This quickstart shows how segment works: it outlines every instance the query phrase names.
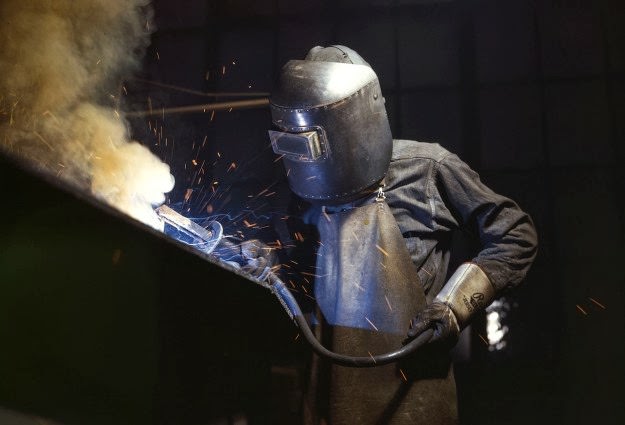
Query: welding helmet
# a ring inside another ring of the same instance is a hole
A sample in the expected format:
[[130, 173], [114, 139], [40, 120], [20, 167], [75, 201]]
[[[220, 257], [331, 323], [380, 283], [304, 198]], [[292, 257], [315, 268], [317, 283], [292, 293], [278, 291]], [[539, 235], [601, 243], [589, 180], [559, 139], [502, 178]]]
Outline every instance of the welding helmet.
[[269, 133], [274, 152], [282, 157], [290, 187], [299, 196], [308, 200], [334, 204], [352, 201], [376, 186], [384, 177], [390, 163], [392, 147], [392, 137], [379, 82], [375, 72], [355, 51], [343, 46], [313, 47], [304, 60], [292, 60], [286, 63], [281, 71], [277, 88], [271, 97], [270, 104], [273, 128]]

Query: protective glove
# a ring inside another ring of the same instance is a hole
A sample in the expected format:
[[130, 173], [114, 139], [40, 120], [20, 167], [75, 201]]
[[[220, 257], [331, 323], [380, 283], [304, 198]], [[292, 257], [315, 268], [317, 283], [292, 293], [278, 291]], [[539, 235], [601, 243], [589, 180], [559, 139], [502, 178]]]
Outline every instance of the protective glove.
[[496, 289], [487, 276], [478, 265], [471, 263], [463, 263], [455, 272], [436, 297], [433, 302], [417, 315], [411, 324], [405, 343], [413, 339], [431, 326], [434, 330], [433, 341], [445, 341], [455, 344], [461, 330], [468, 325], [473, 316], [491, 303], [496, 295]]
[[242, 243], [240, 247], [241, 251], [241, 255], [245, 263], [242, 268], [242, 271], [261, 281], [266, 279], [271, 271], [271, 267], [276, 263], [277, 258], [273, 249], [256, 239], [252, 239]]
[[457, 340], [460, 332], [460, 328], [456, 317], [450, 307], [443, 303], [437, 302], [432, 302], [412, 320], [404, 344], [415, 338], [431, 327], [435, 331], [430, 342], [439, 341], [445, 341], [454, 344]]

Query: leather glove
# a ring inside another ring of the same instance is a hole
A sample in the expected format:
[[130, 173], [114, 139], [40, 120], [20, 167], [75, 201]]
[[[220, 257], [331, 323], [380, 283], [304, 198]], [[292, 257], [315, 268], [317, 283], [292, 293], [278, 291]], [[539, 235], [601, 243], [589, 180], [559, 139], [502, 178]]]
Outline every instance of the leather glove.
[[434, 301], [418, 314], [411, 322], [404, 344], [409, 342], [418, 336], [429, 328], [433, 328], [434, 332], [431, 342], [438, 341], [443, 342], [447, 342], [453, 345], [457, 342], [460, 331], [459, 325], [455, 315], [449, 306], [443, 303]]
[[271, 271], [271, 268], [276, 261], [276, 256], [273, 249], [268, 247], [263, 243], [255, 238], [242, 243], [240, 247], [241, 251], [241, 255], [245, 262], [242, 268], [243, 272], [248, 274], [257, 279], [261, 280], [265, 280]]

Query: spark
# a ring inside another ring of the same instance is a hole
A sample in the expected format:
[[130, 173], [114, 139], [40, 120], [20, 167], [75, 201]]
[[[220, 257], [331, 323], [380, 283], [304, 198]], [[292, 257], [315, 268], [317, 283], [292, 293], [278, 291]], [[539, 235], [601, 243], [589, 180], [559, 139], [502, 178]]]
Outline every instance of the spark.
[[486, 339], [482, 335], [478, 333], [478, 335], [483, 342], [488, 346], [490, 346], [490, 345]]
[[330, 217], [325, 210], [325, 207], [322, 211], [322, 212], [324, 216], [328, 222], [332, 222], [331, 221]]
[[285, 155], [286, 154], [282, 154], [273, 161], [274, 163], [277, 162], [282, 159]]
[[423, 267], [420, 269], [422, 270], [427, 274], [430, 276], [432, 276], [432, 275], [428, 270]]
[[376, 248], [383, 254], [387, 257], [389, 257], [389, 256], [388, 252], [383, 249], [383, 248], [376, 244]]
[[299, 338], [300, 334], [298, 333], [297, 333], [294, 339], [294, 341], [297, 341]]
[[222, 75], [225, 75], [226, 70], [226, 66], [224, 64], [222, 67]]
[[403, 370], [400, 367], [399, 371], [401, 375], [405, 382], [408, 382], [407, 378]]
[[194, 166], [197, 166], [198, 164], [196, 160], [194, 159], [191, 160], [191, 161]]
[[379, 331], [377, 327], [366, 317], [365, 316], [366, 321], [377, 331]]
[[36, 136], [47, 146], [50, 150], [55, 151], [55, 150], [39, 133], [35, 132], [33, 132], [35, 135]]
[[41, 114], [44, 116], [48, 116], [52, 118], [58, 126], [60, 123], [60, 122], [58, 118], [52, 113], [48, 110], [47, 110]]
[[370, 357], [374, 362], [375, 363], [377, 364], [377, 362], [374, 357], [370, 351], [368, 351], [368, 353]]
[[589, 296], [589, 300], [598, 306], [603, 309], [605, 309], [607, 308], [596, 300], [590, 297]]
[[393, 310], [389, 300], [387, 296], [385, 294], [385, 299], [390, 311], [392, 312]]
[[234, 169], [236, 169], [236, 163], [234, 162], [232, 162], [229, 167], [227, 171], [228, 172], [229, 172]]
[[577, 309], [584, 315], [587, 316], [587, 312], [579, 305], [576, 305]]

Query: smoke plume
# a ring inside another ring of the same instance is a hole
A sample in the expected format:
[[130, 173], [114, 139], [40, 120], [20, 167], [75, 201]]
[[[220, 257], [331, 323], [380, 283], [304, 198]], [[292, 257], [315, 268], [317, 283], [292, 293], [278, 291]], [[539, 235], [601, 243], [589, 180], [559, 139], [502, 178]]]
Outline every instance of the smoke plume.
[[40, 169], [58, 176], [71, 185], [92, 194], [137, 219], [158, 228], [160, 224], [151, 207], [162, 202], [174, 183], [168, 167], [143, 146], [128, 139], [128, 128], [119, 111], [122, 78], [137, 69], [149, 40], [151, 29], [149, 1], [142, 0], [1, 0], [0, 6], [0, 147], [5, 151], [33, 163]]

